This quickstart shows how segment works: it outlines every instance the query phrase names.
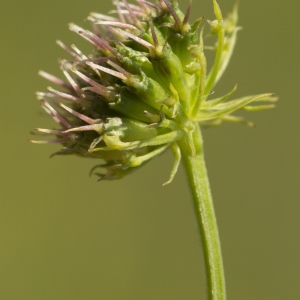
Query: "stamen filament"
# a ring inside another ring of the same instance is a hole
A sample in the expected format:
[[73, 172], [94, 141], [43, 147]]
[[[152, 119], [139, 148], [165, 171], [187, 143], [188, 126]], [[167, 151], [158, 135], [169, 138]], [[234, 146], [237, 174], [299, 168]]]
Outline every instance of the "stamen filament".
[[[99, 120], [95, 120], [88, 117], [80, 113], [79, 113], [76, 111], [61, 103], [58, 103], [59, 105], [60, 106], [70, 113], [84, 121], [89, 124], [95, 124], [99, 122]], [[70, 125], [69, 129], [71, 127]]]
[[91, 62], [87, 62], [86, 64], [91, 66], [104, 72], [111, 75], [116, 77], [122, 80], [126, 80], [127, 77], [123, 74], [119, 72], [111, 70], [111, 69], [97, 65]]

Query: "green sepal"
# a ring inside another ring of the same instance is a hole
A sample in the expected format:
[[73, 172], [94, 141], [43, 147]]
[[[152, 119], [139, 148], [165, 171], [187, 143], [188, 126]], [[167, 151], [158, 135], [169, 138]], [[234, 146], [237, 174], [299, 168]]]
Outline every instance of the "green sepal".
[[196, 32], [198, 29], [201, 23], [204, 19], [204, 16], [201, 17], [195, 20], [193, 24], [191, 26], [191, 30], [189, 31], [193, 32]]
[[237, 85], [235, 85], [233, 89], [228, 93], [221, 97], [216, 98], [208, 101], [203, 102], [202, 106], [201, 107], [202, 109], [206, 109], [213, 108], [213, 110], [215, 105], [216, 105], [224, 102], [235, 93], [237, 89]]
[[223, 19], [221, 10], [219, 6], [219, 5], [216, 0], [213, 0], [214, 10], [215, 15], [217, 19], [217, 20], [221, 21]]
[[167, 133], [170, 130], [163, 128], [146, 128], [148, 124], [144, 123], [145, 122], [136, 121], [132, 119], [122, 118], [123, 119], [117, 118], [112, 118], [107, 120], [107, 121], [104, 125], [105, 130], [103, 135], [103, 139], [105, 142], [105, 137], [116, 137], [121, 138], [123, 142], [134, 141], [138, 141], [155, 137], [161, 134]]
[[123, 65], [127, 71], [133, 74], [139, 73], [141, 69], [147, 76], [152, 77], [152, 78], [156, 76], [156, 74], [151, 63], [148, 58], [148, 54], [144, 52], [136, 51], [119, 42], [119, 43], [116, 44], [117, 50], [120, 55], [118, 55], [118, 59]]
[[[118, 135], [103, 135], [103, 138], [107, 146], [105, 147], [94, 148], [92, 151], [94, 152], [97, 151], [101, 151], [124, 150], [129, 150], [147, 147], [150, 146], [156, 146], [171, 143], [182, 138], [184, 132], [180, 131], [172, 131], [167, 133], [158, 135], [154, 137], [128, 142], [123, 142]], [[149, 128], [149, 130], [153, 129], [154, 128]], [[163, 128], [157, 128], [159, 129], [157, 130], [161, 129]]]
[[243, 110], [250, 111], [258, 111], [271, 109], [275, 107], [275, 105], [274, 104], [270, 104], [268, 105], [264, 105], [250, 106], [246, 106], [242, 108]]
[[169, 45], [166, 43], [163, 48], [161, 52], [151, 56], [150, 59], [153, 65], [154, 69], [162, 82], [167, 89], [170, 83], [174, 86], [178, 93], [181, 100], [188, 101], [189, 97], [188, 85], [186, 81], [185, 76], [182, 65], [179, 58], [172, 51]]
[[[162, 103], [170, 97], [170, 93], [169, 95], [164, 88], [156, 81], [149, 77], [141, 71], [141, 75], [137, 75], [131, 76], [126, 81], [127, 86], [128, 84], [129, 89], [149, 105], [159, 111]], [[163, 111], [168, 117], [172, 117], [172, 111], [164, 106]]]
[[171, 148], [172, 151], [174, 155], [174, 161], [173, 168], [172, 168], [169, 180], [162, 185], [165, 186], [171, 183], [173, 180], [178, 170], [179, 164], [180, 166], [181, 156], [181, 152], [179, 147], [177, 143], [172, 143]]
[[[123, 166], [120, 162], [120, 164], [116, 164], [115, 162], [108, 162], [108, 163], [100, 165], [95, 166], [91, 171], [91, 173], [98, 176], [99, 177], [98, 181], [105, 180], [110, 180], [108, 181], [120, 179], [138, 169], [137, 167], [135, 168], [131, 168], [127, 166]], [[93, 172], [96, 168], [103, 168], [105, 171], [105, 173]]]
[[231, 33], [234, 31], [238, 22], [238, 13], [239, 1], [236, 1], [235, 6], [234, 4], [233, 10], [224, 20], [224, 26], [226, 33], [230, 34]]
[[182, 66], [185, 66], [190, 63], [194, 61], [194, 60], [191, 56], [188, 47], [196, 43], [197, 43], [198, 36], [198, 32], [182, 34], [174, 32], [171, 29], [167, 41], [171, 47], [174, 54], [178, 57], [181, 62]]
[[[92, 168], [90, 175], [93, 174], [100, 176], [99, 180], [113, 180], [120, 179], [136, 170], [143, 164], [165, 151], [169, 147], [169, 143], [165, 145], [156, 147], [155, 148], [151, 147], [146, 147], [141, 150], [139, 147], [138, 151], [133, 150], [125, 151], [99, 151], [93, 153], [104, 153], [108, 154], [113, 152], [117, 152], [122, 153], [122, 158], [117, 161], [112, 160], [105, 164], [98, 165]], [[95, 168], [102, 168], [106, 170], [106, 173], [94, 173]]]
[[236, 123], [248, 126], [248, 127], [253, 128], [255, 127], [255, 124], [253, 122], [245, 120], [243, 117], [236, 116], [230, 115], [226, 115], [220, 118], [206, 121], [201, 122], [201, 128], [208, 128], [215, 127], [219, 126], [224, 122]]
[[194, 22], [192, 26], [189, 26], [188, 31], [184, 32], [178, 31], [180, 32], [173, 30], [175, 29], [170, 29], [167, 39], [168, 44], [171, 46], [173, 52], [177, 55], [181, 62], [182, 66], [186, 67], [185, 66], [194, 61], [193, 57], [191, 57], [190, 52], [188, 49], [191, 45], [199, 43], [198, 42], [199, 36], [198, 32], [200, 25], [200, 24], [204, 18], [205, 17], [201, 17]]
[[270, 94], [263, 94], [252, 96], [243, 97], [238, 99], [216, 105], [210, 109], [205, 110], [201, 110], [197, 115], [196, 120], [199, 121], [203, 121], [212, 119], [216, 118], [220, 118], [233, 112], [243, 107], [252, 102], [259, 101], [263, 101], [261, 100], [267, 99], [273, 95], [274, 94], [268, 93]]
[[152, 149], [154, 147], [146, 147], [147, 151], [147, 153], [142, 155], [136, 155], [136, 153], [134, 152], [130, 152], [131, 155], [127, 157], [125, 161], [124, 162], [124, 166], [129, 166], [127, 167], [133, 168], [137, 167], [146, 162], [165, 151], [169, 146], [169, 144], [164, 144], [166, 145], [159, 146]]

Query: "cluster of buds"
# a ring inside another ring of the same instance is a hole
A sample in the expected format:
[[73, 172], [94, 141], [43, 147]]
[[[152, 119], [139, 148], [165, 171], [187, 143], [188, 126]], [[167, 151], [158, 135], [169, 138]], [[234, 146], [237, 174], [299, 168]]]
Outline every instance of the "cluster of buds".
[[203, 126], [219, 124], [224, 121], [244, 122], [241, 118], [230, 115], [238, 109], [255, 110], [270, 108], [273, 104], [249, 106], [250, 103], [261, 101], [272, 102], [276, 99], [270, 94], [252, 96], [226, 101], [235, 92], [236, 87], [223, 97], [209, 100], [207, 99], [226, 68], [234, 48], [237, 32], [237, 7], [224, 21], [218, 3], [213, 0], [214, 9], [216, 20], [208, 22], [211, 31], [205, 36], [216, 35], [217, 41], [215, 47], [210, 47], [216, 54], [213, 66], [208, 73], [204, 50], [209, 49], [203, 45], [204, 28], [202, 16], [191, 24], [189, 20], [191, 4], [185, 14], [181, 11], [176, 0], [158, 0], [157, 4], [142, 0], [137, 0], [137, 5], [128, 4], [126, 0], [113, 0], [116, 8], [109, 16], [92, 12], [88, 18], [92, 23], [92, 31], [85, 30], [74, 24], [69, 25], [70, 29], [81, 36], [94, 46], [93, 55], [86, 56], [73, 44], [70, 49], [60, 41], [56, 42], [71, 56], [70, 60], [61, 60], [61, 69], [66, 79], [65, 81], [40, 70], [39, 74], [60, 87], [58, 90], [48, 86], [48, 92], [38, 92], [37, 96], [43, 109], [58, 123], [60, 129], [48, 129], [36, 128], [37, 133], [55, 135], [55, 139], [30, 141], [38, 144], [58, 143], [64, 146], [57, 154], [74, 154], [86, 157], [100, 158], [103, 163], [96, 166], [102, 168], [103, 172], [95, 173], [102, 179], [112, 180], [120, 178], [169, 148], [174, 151], [175, 161], [169, 183], [175, 175], [180, 159], [180, 149], [177, 141], [185, 140], [193, 156], [194, 150], [192, 136], [197, 121]]

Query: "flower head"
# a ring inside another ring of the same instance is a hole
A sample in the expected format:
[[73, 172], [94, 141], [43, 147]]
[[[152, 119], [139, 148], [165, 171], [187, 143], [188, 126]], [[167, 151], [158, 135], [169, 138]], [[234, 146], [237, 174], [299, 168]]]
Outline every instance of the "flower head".
[[59, 129], [48, 129], [36, 128], [37, 132], [56, 136], [49, 140], [31, 140], [31, 142], [43, 144], [54, 143], [62, 144], [63, 148], [55, 154], [76, 154], [80, 156], [99, 158], [104, 163], [96, 166], [102, 168], [105, 172], [97, 173], [101, 179], [118, 179], [171, 147], [176, 157], [169, 183], [175, 175], [180, 159], [180, 152], [177, 142], [184, 139], [193, 154], [194, 148], [192, 137], [195, 121], [204, 126], [217, 125], [224, 121], [244, 122], [241, 118], [230, 115], [238, 109], [255, 110], [270, 108], [272, 104], [253, 106], [248, 105], [253, 102], [263, 101], [272, 102], [276, 100], [271, 94], [264, 94], [226, 101], [235, 92], [236, 87], [223, 97], [208, 100], [212, 89], [222, 76], [232, 54], [238, 30], [237, 23], [237, 5], [229, 17], [223, 20], [222, 14], [217, 1], [213, 0], [216, 19], [208, 22], [210, 29], [209, 35], [217, 35], [216, 46], [212, 48], [216, 54], [215, 61], [208, 74], [203, 41], [204, 29], [202, 16], [191, 24], [189, 20], [191, 4], [184, 14], [179, 8], [177, 1], [159, 0], [157, 4], [142, 0], [137, 0], [137, 5], [128, 4], [126, 0], [113, 2], [116, 7], [109, 16], [92, 12], [89, 17], [93, 30], [88, 31], [74, 24], [69, 25], [70, 30], [78, 34], [94, 46], [93, 55], [85, 55], [73, 44], [70, 49], [60, 41], [56, 42], [69, 54], [70, 59], [61, 61], [61, 70], [65, 77], [65, 81], [42, 71], [38, 73], [54, 84], [59, 88], [48, 87], [48, 92], [37, 92], [42, 107], [53, 119], [59, 125]]

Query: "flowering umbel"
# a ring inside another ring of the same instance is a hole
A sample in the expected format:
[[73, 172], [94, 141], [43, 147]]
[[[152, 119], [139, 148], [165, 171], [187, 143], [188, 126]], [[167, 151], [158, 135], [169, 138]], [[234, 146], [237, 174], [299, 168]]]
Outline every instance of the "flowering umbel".
[[81, 36], [94, 46], [93, 55], [85, 56], [74, 44], [70, 48], [58, 40], [57, 43], [70, 55], [71, 60], [61, 60], [61, 69], [66, 79], [64, 81], [41, 70], [39, 74], [60, 87], [58, 91], [50, 86], [47, 93], [37, 92], [42, 107], [61, 128], [49, 129], [35, 128], [38, 133], [54, 135], [56, 139], [46, 140], [30, 140], [38, 144], [59, 143], [64, 146], [57, 154], [74, 154], [101, 159], [103, 164], [95, 166], [103, 169], [103, 173], [96, 173], [102, 179], [112, 180], [120, 178], [170, 147], [174, 153], [175, 161], [168, 184], [173, 179], [180, 161], [180, 149], [177, 143], [183, 140], [188, 146], [192, 155], [195, 151], [192, 135], [197, 121], [203, 126], [219, 124], [223, 121], [244, 122], [243, 119], [230, 115], [238, 109], [255, 110], [271, 108], [273, 104], [249, 106], [250, 103], [261, 101], [272, 102], [276, 100], [271, 94], [263, 94], [226, 101], [235, 92], [236, 87], [223, 97], [207, 100], [212, 89], [222, 76], [232, 54], [237, 34], [237, 7], [224, 21], [218, 3], [213, 0], [214, 9], [216, 20], [208, 22], [211, 31], [207, 35], [217, 35], [216, 45], [212, 48], [216, 54], [214, 63], [208, 74], [203, 42], [204, 35], [203, 16], [191, 24], [189, 20], [191, 4], [185, 14], [179, 9], [177, 1], [159, 0], [157, 4], [142, 0], [137, 0], [137, 5], [128, 4], [126, 0], [121, 1], [113, 1], [117, 9], [111, 12], [116, 17], [93, 13], [88, 18], [92, 23], [92, 31], [85, 30], [74, 24], [69, 25], [70, 29]]

